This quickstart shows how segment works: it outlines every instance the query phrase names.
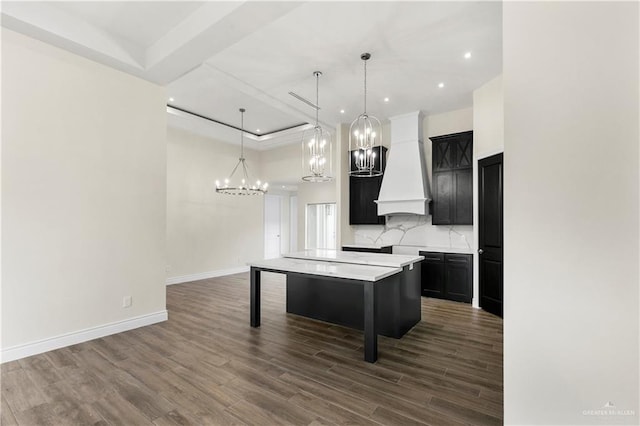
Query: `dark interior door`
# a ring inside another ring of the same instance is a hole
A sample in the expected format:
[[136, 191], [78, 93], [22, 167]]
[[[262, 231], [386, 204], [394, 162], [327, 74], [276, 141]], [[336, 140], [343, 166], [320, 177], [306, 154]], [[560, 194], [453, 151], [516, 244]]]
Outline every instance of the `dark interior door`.
[[485, 310], [501, 317], [503, 316], [503, 154], [498, 154], [479, 161], [479, 189], [478, 194], [479, 206], [479, 275], [480, 307]]

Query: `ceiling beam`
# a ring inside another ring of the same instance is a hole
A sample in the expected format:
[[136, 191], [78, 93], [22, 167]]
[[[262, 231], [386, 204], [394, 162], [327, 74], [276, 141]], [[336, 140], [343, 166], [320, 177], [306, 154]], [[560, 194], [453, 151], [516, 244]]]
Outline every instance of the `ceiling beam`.
[[1, 11], [2, 19], [2, 26], [64, 49], [77, 53], [96, 61], [138, 76], [143, 76], [144, 70], [144, 49], [130, 42], [125, 41], [89, 24], [73, 15], [44, 2], [3, 2]]
[[[225, 72], [210, 64], [205, 62], [202, 67], [218, 82], [220, 82], [260, 101], [282, 112], [290, 115], [308, 123], [315, 123], [315, 111], [307, 113], [288, 104], [250, 84], [230, 74]], [[325, 128], [332, 130], [334, 126], [319, 120], [319, 124]]]
[[209, 2], [199, 8], [146, 50], [146, 57], [147, 79], [165, 85], [175, 80], [201, 64], [209, 58], [222, 51], [258, 29], [285, 15], [303, 3], [300, 2]]
[[165, 85], [194, 69], [208, 59], [260, 28], [285, 15], [303, 2], [207, 2], [183, 20], [155, 43], [149, 47], [141, 46], [119, 38], [47, 2], [2, 2], [2, 26], [81, 55], [109, 66], [159, 84]]

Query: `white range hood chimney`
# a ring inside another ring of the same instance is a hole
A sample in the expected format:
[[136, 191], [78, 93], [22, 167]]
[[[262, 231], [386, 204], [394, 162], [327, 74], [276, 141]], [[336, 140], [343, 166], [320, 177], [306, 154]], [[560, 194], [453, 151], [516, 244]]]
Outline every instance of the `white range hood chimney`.
[[375, 201], [378, 207], [378, 215], [409, 214], [425, 215], [429, 212], [427, 206], [430, 199], [430, 194], [427, 182], [423, 144], [423, 134], [422, 130], [423, 116], [422, 112], [418, 111], [390, 118], [391, 126], [391, 142], [386, 166], [379, 195], [379, 199]]

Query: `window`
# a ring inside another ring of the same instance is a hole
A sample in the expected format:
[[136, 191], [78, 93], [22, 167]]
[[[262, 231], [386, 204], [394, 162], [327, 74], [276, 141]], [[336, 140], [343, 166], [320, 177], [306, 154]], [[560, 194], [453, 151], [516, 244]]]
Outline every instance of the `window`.
[[336, 203], [325, 203], [323, 204], [307, 204], [306, 210], [305, 248], [336, 249], [336, 230], [337, 226], [336, 207]]

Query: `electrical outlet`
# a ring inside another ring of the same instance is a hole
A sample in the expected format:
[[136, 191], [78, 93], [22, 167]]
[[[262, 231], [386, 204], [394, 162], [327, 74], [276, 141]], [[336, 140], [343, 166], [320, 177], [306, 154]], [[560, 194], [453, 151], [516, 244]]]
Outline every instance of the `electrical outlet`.
[[122, 307], [125, 308], [131, 307], [132, 303], [132, 297], [130, 296], [124, 296], [123, 299], [122, 303]]

